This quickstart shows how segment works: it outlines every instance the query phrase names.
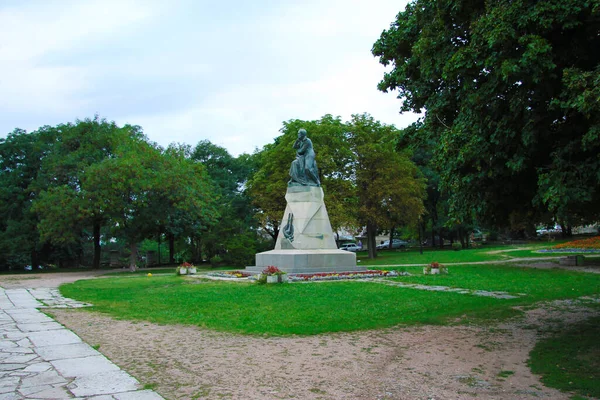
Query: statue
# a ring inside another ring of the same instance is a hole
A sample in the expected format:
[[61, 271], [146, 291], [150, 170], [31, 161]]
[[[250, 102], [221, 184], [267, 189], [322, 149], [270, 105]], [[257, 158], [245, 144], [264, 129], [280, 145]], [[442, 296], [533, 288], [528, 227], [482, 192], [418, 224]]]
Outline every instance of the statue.
[[296, 158], [291, 165], [289, 174], [291, 178], [287, 186], [320, 186], [320, 180], [318, 176], [318, 170], [315, 158], [315, 154], [311, 140], [307, 137], [307, 133], [305, 129], [300, 129], [298, 132], [298, 139], [293, 143], [293, 148], [297, 149]]

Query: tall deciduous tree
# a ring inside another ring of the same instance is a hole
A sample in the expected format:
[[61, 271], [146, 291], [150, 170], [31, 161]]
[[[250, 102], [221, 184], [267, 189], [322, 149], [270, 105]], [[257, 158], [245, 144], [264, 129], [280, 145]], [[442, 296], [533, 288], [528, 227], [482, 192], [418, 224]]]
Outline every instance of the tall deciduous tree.
[[220, 199], [217, 206], [220, 216], [219, 221], [208, 229], [199, 230], [193, 241], [196, 254], [196, 260], [200, 259], [200, 249], [203, 248], [208, 259], [216, 255], [220, 255], [226, 263], [243, 266], [252, 263], [255, 253], [259, 250], [256, 246], [257, 242], [256, 223], [253, 218], [254, 208], [245, 190], [245, 184], [254, 169], [254, 164], [252, 158], [246, 154], [235, 158], [224, 148], [216, 145], [207, 140], [198, 142], [190, 158], [201, 163], [205, 167], [212, 182], [213, 190], [219, 193]]
[[350, 125], [351, 131], [347, 133], [348, 140], [355, 155], [354, 176], [358, 200], [358, 217], [363, 226], [367, 226], [367, 243], [370, 258], [376, 258], [376, 243], [375, 238], [379, 227], [394, 228], [397, 224], [408, 225], [416, 225], [419, 219], [424, 212], [423, 199], [425, 195], [425, 181], [420, 175], [416, 166], [410, 159], [410, 154], [396, 150], [396, 143], [399, 133], [395, 127], [375, 121], [369, 114], [353, 115]]
[[165, 218], [177, 215], [180, 219], [191, 222], [200, 218], [211, 219], [217, 216], [212, 206], [214, 198], [203, 166], [188, 159], [180, 152], [173, 148], [164, 153], [158, 148], [140, 139], [130, 141], [116, 149], [115, 155], [91, 166], [85, 176], [82, 183], [88, 192], [89, 197], [102, 206], [108, 214], [115, 234], [124, 238], [130, 248], [130, 269], [135, 270], [137, 258], [137, 244], [143, 239], [148, 238], [157, 233]]
[[40, 261], [39, 253], [42, 249], [43, 242], [40, 238], [37, 227], [38, 217], [32, 210], [32, 204], [38, 196], [41, 184], [39, 181], [43, 162], [50, 152], [56, 140], [55, 131], [49, 127], [43, 127], [37, 131], [30, 133], [20, 129], [16, 129], [5, 138], [0, 140], [0, 267], [11, 267], [22, 266], [28, 263], [34, 268], [38, 268]]
[[78, 120], [74, 123], [61, 124], [50, 129], [56, 134], [56, 141], [51, 152], [44, 161], [42, 171], [45, 178], [40, 180], [45, 186], [40, 188], [40, 197], [35, 201], [34, 208], [40, 219], [38, 226], [43, 240], [58, 244], [79, 243], [86, 239], [82, 233], [86, 229], [92, 233], [94, 247], [93, 268], [99, 268], [101, 251], [100, 240], [101, 229], [108, 221], [105, 208], [88, 196], [88, 192], [82, 184], [82, 180], [89, 167], [115, 155], [116, 148], [123, 145], [129, 140], [143, 139], [140, 128], [126, 125], [122, 128], [96, 116], [92, 119]]
[[450, 210], [458, 221], [475, 211], [479, 218], [498, 225], [509, 225], [511, 220], [533, 219], [546, 209], [563, 218], [578, 214], [596, 220], [600, 215], [600, 84], [600, 6], [597, 1], [577, 0], [503, 0], [499, 1], [435, 0], [416, 0], [408, 5], [374, 45], [373, 53], [385, 65], [392, 65], [393, 69], [385, 74], [378, 88], [383, 91], [398, 90], [398, 97], [403, 99], [402, 110], [426, 111], [421, 133], [435, 142], [434, 161], [441, 167], [441, 185], [450, 195]]

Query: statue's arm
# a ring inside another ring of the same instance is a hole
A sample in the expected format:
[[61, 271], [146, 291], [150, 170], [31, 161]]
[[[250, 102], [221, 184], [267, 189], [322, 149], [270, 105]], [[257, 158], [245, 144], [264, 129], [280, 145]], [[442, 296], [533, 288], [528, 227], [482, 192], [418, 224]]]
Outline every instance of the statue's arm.
[[309, 139], [305, 139], [301, 144], [297, 151], [298, 154], [303, 155], [312, 147], [312, 144]]

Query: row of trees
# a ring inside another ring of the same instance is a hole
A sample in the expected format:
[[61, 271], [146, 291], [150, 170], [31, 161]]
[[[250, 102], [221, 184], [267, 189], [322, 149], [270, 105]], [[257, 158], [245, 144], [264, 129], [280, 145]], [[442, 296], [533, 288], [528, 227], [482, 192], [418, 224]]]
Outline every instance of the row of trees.
[[[251, 223], [246, 223], [250, 203], [244, 200], [239, 187], [246, 175], [238, 162], [222, 149], [203, 141], [193, 150], [189, 146], [173, 145], [164, 149], [148, 141], [137, 126], [118, 127], [115, 123], [97, 118], [55, 126], [45, 126], [31, 133], [17, 129], [0, 142], [0, 263], [4, 268], [29, 264], [35, 267], [43, 263], [76, 263], [84, 245], [92, 241], [94, 250], [92, 266], [100, 267], [101, 245], [120, 240], [129, 248], [131, 269], [136, 267], [138, 243], [147, 238], [166, 238], [169, 242], [171, 263], [174, 256], [176, 239], [182, 238], [196, 252], [190, 258], [202, 258], [200, 241], [205, 240], [206, 257], [216, 256], [232, 236], [239, 240], [250, 235]], [[236, 214], [242, 220], [234, 222]], [[230, 255], [236, 257], [235, 249]]]
[[[318, 152], [318, 161], [328, 209], [334, 229], [367, 227], [371, 256], [375, 256], [375, 235], [380, 228], [393, 230], [397, 225], [415, 225], [422, 213], [425, 181], [407, 152], [397, 150], [398, 130], [365, 114], [355, 116], [347, 123], [328, 115], [317, 121], [292, 120], [285, 123], [280, 136], [255, 154], [232, 157], [226, 150], [207, 141], [202, 141], [193, 148], [186, 145], [172, 145], [165, 149], [147, 140], [140, 127], [127, 125], [122, 127], [97, 117], [51, 127], [46, 126], [30, 133], [17, 129], [0, 142], [0, 262], [3, 267], [29, 265], [81, 263], [82, 249], [91, 243], [94, 255], [91, 265], [100, 267], [102, 249], [116, 241], [129, 248], [129, 266], [134, 269], [138, 260], [138, 245], [146, 239], [169, 242], [169, 261], [173, 262], [175, 253], [184, 253], [185, 260], [198, 261], [215, 258], [240, 266], [252, 264], [254, 253], [271, 247], [277, 236], [284, 209], [289, 166], [294, 156], [292, 144], [300, 126], [308, 130]], [[265, 242], [265, 234], [273, 240]]]

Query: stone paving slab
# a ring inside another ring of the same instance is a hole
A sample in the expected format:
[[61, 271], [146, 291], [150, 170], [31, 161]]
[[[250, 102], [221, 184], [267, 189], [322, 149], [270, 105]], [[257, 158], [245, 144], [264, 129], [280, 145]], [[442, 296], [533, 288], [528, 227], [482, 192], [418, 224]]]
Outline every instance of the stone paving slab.
[[76, 396], [83, 397], [101, 394], [110, 394], [134, 391], [140, 388], [138, 381], [122, 370], [116, 371], [105, 372], [94, 375], [81, 376], [74, 379], [72, 383], [68, 385], [69, 390]]
[[53, 399], [104, 400], [162, 400], [162, 396], [151, 390], [142, 390], [140, 383], [82, 340], [78, 336], [38, 310], [47, 307], [67, 307], [72, 308], [89, 306], [86, 304], [63, 298], [57, 289], [44, 288], [36, 289], [14, 289], [6, 290], [0, 287], [0, 400], [30, 400]]
[[69, 344], [78, 343], [82, 342], [80, 338], [72, 332], [64, 328], [59, 330], [54, 330], [43, 332], [31, 332], [28, 336], [34, 346], [39, 347], [62, 345]]
[[95, 375], [106, 372], [118, 371], [120, 369], [115, 364], [111, 362], [105, 357], [101, 355], [81, 358], [74, 358], [52, 361], [51, 363], [62, 376], [71, 377]]
[[36, 353], [40, 355], [44, 360], [51, 361], [63, 359], [71, 359], [92, 356], [100, 355], [100, 353], [87, 344], [82, 342], [80, 343], [69, 344], [49, 347], [41, 347], [36, 349]]

